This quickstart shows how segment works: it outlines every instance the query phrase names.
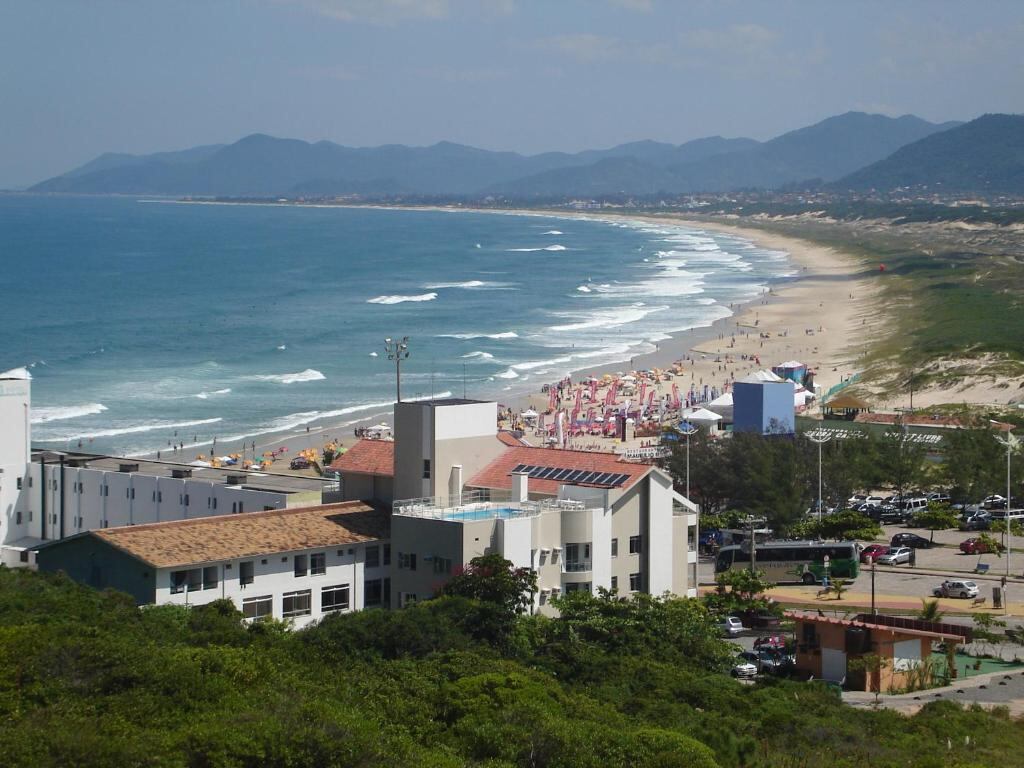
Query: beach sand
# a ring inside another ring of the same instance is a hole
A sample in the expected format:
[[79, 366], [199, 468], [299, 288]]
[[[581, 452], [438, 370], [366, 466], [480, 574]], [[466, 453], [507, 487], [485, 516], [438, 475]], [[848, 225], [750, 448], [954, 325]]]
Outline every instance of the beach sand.
[[[803, 240], [744, 227], [686, 219], [682, 217], [625, 215], [629, 219], [723, 232], [748, 239], [763, 247], [787, 252], [795, 271], [792, 279], [776, 284], [764, 295], [710, 326], [680, 333], [658, 344], [657, 351], [615, 364], [577, 370], [571, 374], [574, 382], [584, 377], [635, 369], [667, 368], [675, 361], [691, 356], [686, 365], [691, 378], [676, 377], [680, 390], [688, 390], [690, 383], [719, 387], [754, 371], [796, 359], [818, 372], [815, 381], [824, 391], [858, 371], [857, 363], [882, 322], [875, 289], [866, 277], [865, 267], [855, 256]], [[257, 442], [257, 453], [288, 446], [284, 459], [303, 449], [322, 446], [332, 439], [347, 447], [355, 443], [354, 427], [392, 421], [391, 414], [373, 414], [357, 424], [314, 425], [308, 430]], [[511, 391], [499, 401], [517, 410], [531, 405], [544, 410], [548, 396], [539, 394], [542, 381], [535, 381], [530, 391]], [[610, 215], [551, 211], [552, 216], [607, 219]], [[597, 439], [604, 450], [611, 450], [614, 441]], [[287, 464], [279, 459], [273, 470], [281, 471]], [[761, 364], [740, 358], [758, 356]], [[523, 211], [528, 214], [543, 215], [541, 211]]]

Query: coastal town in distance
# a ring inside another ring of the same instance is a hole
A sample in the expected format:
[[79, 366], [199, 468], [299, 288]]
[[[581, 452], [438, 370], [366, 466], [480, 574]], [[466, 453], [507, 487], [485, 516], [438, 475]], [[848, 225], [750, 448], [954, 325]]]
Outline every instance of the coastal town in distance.
[[[132, 9], [103, 0], [92, 10], [16, 2], [0, 12], [0, 57], [23, 56], [36, 38], [54, 64], [0, 82], [0, 98], [12, 105], [11, 141], [0, 147], [0, 234], [5, 308], [0, 363], [0, 751], [13, 766], [707, 766], [1013, 766], [1024, 749], [1024, 84], [1024, 9], [1000, 1], [983, 8], [907, 2], [879, 32], [880, 7], [682, 6], [657, 0], [553, 5], [327, 0]], [[104, 58], [82, 54], [80, 34], [106, 44]], [[679, 92], [682, 103], [653, 104], [652, 94]]]

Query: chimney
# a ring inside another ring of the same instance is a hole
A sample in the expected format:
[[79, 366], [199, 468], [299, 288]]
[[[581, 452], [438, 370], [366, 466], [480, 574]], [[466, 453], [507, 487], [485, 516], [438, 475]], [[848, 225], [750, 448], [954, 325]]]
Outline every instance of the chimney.
[[513, 502], [523, 502], [528, 501], [528, 482], [529, 474], [526, 472], [515, 472], [511, 473], [512, 479], [511, 496], [510, 500]]
[[451, 469], [449, 480], [448, 494], [450, 499], [457, 499], [461, 505], [461, 497], [463, 486], [463, 468], [461, 464], [454, 464]]

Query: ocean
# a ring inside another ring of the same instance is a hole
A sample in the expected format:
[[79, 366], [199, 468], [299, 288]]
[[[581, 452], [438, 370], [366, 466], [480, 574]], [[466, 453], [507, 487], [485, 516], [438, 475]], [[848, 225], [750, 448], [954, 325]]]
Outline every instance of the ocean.
[[127, 198], [0, 196], [0, 243], [3, 250], [0, 370], [26, 365], [33, 376], [33, 443], [38, 446], [132, 455], [164, 450], [173, 441], [201, 451], [216, 437], [218, 452], [305, 431], [306, 426], [349, 425], [371, 417], [389, 420], [394, 394], [394, 365], [385, 358], [384, 337], [410, 337], [402, 372], [403, 400], [447, 395], [505, 399], [577, 370], [599, 367], [650, 351], [673, 332], [710, 325], [794, 270], [784, 253], [761, 248], [742, 238], [662, 223], [489, 213], [323, 207], [187, 204]]

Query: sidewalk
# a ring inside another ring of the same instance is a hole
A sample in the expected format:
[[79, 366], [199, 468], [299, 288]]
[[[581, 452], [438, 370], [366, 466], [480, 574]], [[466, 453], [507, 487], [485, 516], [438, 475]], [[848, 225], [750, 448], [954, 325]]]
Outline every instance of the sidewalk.
[[[782, 604], [806, 606], [823, 610], [850, 612], [862, 610], [866, 611], [871, 609], [871, 597], [870, 592], [851, 590], [844, 592], [841, 599], [837, 599], [833, 593], [819, 597], [820, 586], [791, 585], [774, 587], [767, 592], [770, 597]], [[972, 606], [972, 600], [949, 598], [938, 598], [940, 609], [946, 613], [970, 614], [975, 613], [992, 613], [996, 615], [1024, 615], [1024, 602], [1011, 600], [1006, 609], [993, 609], [990, 596], [985, 596], [988, 598], [983, 606]], [[886, 611], [906, 611], [915, 612], [921, 610], [922, 605], [921, 598], [875, 592], [875, 608]]]

